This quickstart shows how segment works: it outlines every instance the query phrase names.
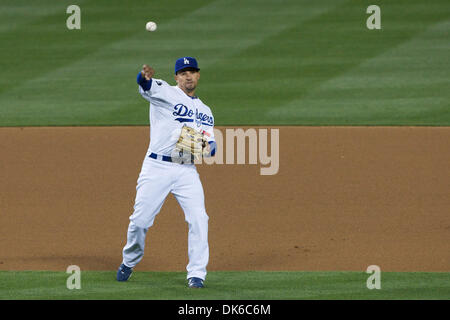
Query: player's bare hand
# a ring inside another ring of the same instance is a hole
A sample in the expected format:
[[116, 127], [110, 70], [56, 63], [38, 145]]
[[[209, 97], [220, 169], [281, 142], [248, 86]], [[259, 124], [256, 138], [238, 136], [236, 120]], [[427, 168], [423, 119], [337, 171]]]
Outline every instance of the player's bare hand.
[[153, 68], [146, 64], [144, 64], [142, 68], [141, 74], [144, 76], [146, 80], [150, 80], [153, 76], [155, 72]]
[[203, 153], [206, 154], [210, 154], [211, 152], [211, 148], [209, 143], [205, 142], [204, 141], [203, 147], [204, 145], [203, 149]]

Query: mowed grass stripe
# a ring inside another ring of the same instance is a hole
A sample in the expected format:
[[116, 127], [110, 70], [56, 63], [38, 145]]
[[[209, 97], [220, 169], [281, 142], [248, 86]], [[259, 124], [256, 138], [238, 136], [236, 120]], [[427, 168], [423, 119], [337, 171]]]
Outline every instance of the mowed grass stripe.
[[[9, 12], [13, 15], [19, 26], [15, 29], [0, 33], [0, 40], [2, 47], [0, 65], [2, 69], [2, 76], [0, 80], [0, 95], [13, 88], [17, 89], [12, 101], [17, 100], [19, 106], [21, 98], [27, 97], [32, 101], [36, 101], [38, 97], [26, 94], [26, 90], [41, 91], [48, 94], [52, 94], [60, 79], [72, 79], [72, 73], [56, 72], [42, 88], [35, 83], [28, 87], [23, 85], [31, 80], [41, 78], [50, 72], [75, 63], [92, 54], [111, 43], [129, 37], [142, 29], [150, 14], [156, 19], [161, 16], [168, 20], [177, 18], [181, 14], [186, 14], [209, 2], [205, 0], [196, 0], [185, 3], [180, 1], [176, 10], [169, 8], [163, 2], [151, 2], [143, 0], [135, 0], [132, 4], [118, 0], [98, 0], [94, 2], [80, 2], [81, 14], [81, 30], [68, 30], [66, 26], [66, 19], [70, 16], [66, 12], [66, 8], [73, 3], [67, 0], [55, 2], [55, 1], [40, 3], [41, 8], [47, 8], [49, 13], [42, 16], [43, 9], [36, 13], [37, 18], [33, 18], [30, 14], [35, 6], [28, 5], [29, 1], [19, 0], [5, 8], [5, 12]], [[101, 75], [97, 74], [94, 64], [84, 70], [84, 79], [97, 75], [98, 79]], [[13, 13], [24, 6], [29, 10], [27, 15]], [[110, 64], [109, 76], [114, 75], [114, 67]], [[84, 88], [84, 83], [75, 84], [75, 89]], [[69, 85], [65, 83], [65, 92], [73, 85], [73, 81]], [[139, 24], [132, 23], [136, 21], [143, 21]], [[84, 95], [78, 91], [78, 96]], [[31, 102], [27, 107], [33, 107]], [[116, 61], [121, 61], [118, 56]]]
[[365, 61], [360, 65], [337, 77], [329, 79], [310, 91], [301, 98], [289, 102], [268, 112], [269, 116], [284, 124], [287, 122], [286, 116], [305, 122], [315, 119], [327, 117], [330, 124], [347, 124], [357, 120], [362, 124], [373, 125], [381, 123], [388, 125], [395, 125], [400, 119], [404, 125], [448, 125], [450, 121], [449, 103], [450, 99], [450, 92], [442, 89], [450, 86], [448, 60], [448, 55], [450, 51], [450, 43], [444, 41], [446, 30], [450, 29], [450, 22], [447, 21], [430, 26], [427, 30], [408, 41], [383, 53]]
[[[0, 7], [0, 33], [4, 33], [14, 32], [15, 29], [27, 25], [31, 26], [36, 21], [50, 15], [65, 12], [65, 8], [69, 5], [69, 1], [60, 1], [56, 2], [53, 0], [27, 1], [8, 0], [2, 0]], [[77, 1], [78, 5], [82, 5], [85, 0]]]
[[185, 272], [135, 272], [129, 282], [121, 283], [115, 281], [115, 272], [81, 272], [81, 290], [70, 290], [65, 286], [69, 274], [62, 272], [28, 271], [22, 272], [0, 271], [0, 299], [189, 299], [217, 299], [221, 300], [232, 299], [268, 300], [309, 299], [450, 299], [450, 273], [381, 272], [381, 290], [369, 290], [366, 285], [369, 275], [361, 272], [209, 272], [205, 290], [191, 290], [186, 287]]
[[[349, 1], [331, 11], [305, 23], [301, 23], [277, 36], [269, 38], [259, 45], [241, 53], [238, 57], [232, 57], [227, 61], [223, 61], [222, 65], [232, 65], [231, 69], [226, 67], [215, 87], [219, 94], [210, 94], [214, 99], [212, 105], [216, 106], [216, 117], [226, 125], [237, 124], [241, 125], [292, 124], [312, 125], [325, 124], [366, 124], [367, 119], [373, 124], [384, 124], [390, 113], [384, 117], [376, 119], [356, 102], [348, 103], [346, 109], [329, 112], [328, 104], [340, 99], [331, 98], [323, 100], [313, 106], [304, 106], [305, 112], [298, 115], [295, 102], [289, 111], [277, 114], [278, 109], [293, 101], [299, 101], [310, 94], [314, 98], [323, 99], [323, 92], [315, 96], [313, 91], [323, 83], [346, 73], [367, 61], [380, 55], [410, 40], [428, 28], [448, 18], [448, 10], [442, 10], [445, 4], [429, 6], [421, 1], [381, 1], [383, 30], [377, 31], [368, 30], [365, 25], [366, 19], [365, 11], [370, 1]], [[405, 112], [388, 123], [390, 124], [410, 123]], [[442, 45], [446, 40], [445, 35], [441, 34], [435, 41]], [[233, 59], [244, 61], [254, 61], [251, 63], [232, 64]], [[390, 72], [389, 68], [380, 65], [380, 73]], [[342, 119], [336, 118], [336, 112], [341, 112]], [[409, 97], [410, 92], [405, 91], [399, 93]], [[402, 77], [402, 73], [394, 74], [394, 83], [397, 76]], [[428, 53], [422, 52], [420, 57], [428, 57]], [[255, 83], [254, 79], [265, 79], [267, 80]], [[351, 94], [358, 94], [359, 90], [355, 89]], [[443, 67], [449, 72], [449, 64]], [[407, 54], [403, 59], [412, 59]], [[383, 92], [377, 97], [383, 99]], [[404, 62], [400, 60], [396, 63], [400, 65]], [[440, 84], [438, 90], [444, 90]], [[360, 116], [354, 118], [352, 113]], [[231, 78], [235, 81], [225, 81]], [[389, 82], [384, 84], [389, 87]]]
[[[172, 21], [162, 17], [157, 32], [151, 34], [142, 31], [105, 45], [100, 49], [65, 66], [44, 74], [37, 78], [26, 81], [9, 92], [0, 97], [4, 105], [3, 116], [11, 122], [4, 125], [13, 125], [18, 121], [26, 121], [31, 125], [51, 125], [80, 123], [87, 125], [112, 124], [124, 124], [124, 117], [129, 116], [128, 124], [147, 124], [148, 112], [141, 99], [136, 93], [135, 75], [142, 62], [149, 62], [157, 71], [156, 76], [173, 83], [173, 60], [187, 54], [195, 56], [201, 61], [201, 68], [207, 79], [205, 86], [212, 81], [216, 71], [215, 65], [227, 56], [236, 55], [241, 51], [258, 44], [268, 37], [279, 34], [301, 20], [313, 19], [317, 15], [332, 9], [334, 5], [308, 5], [306, 0], [295, 2], [288, 0], [277, 2], [266, 2], [263, 7], [256, 1], [241, 2], [221, 0], [213, 2], [192, 12], [187, 12]], [[126, 21], [125, 24], [134, 24], [136, 28], [142, 24], [143, 19]], [[93, 27], [88, 24], [86, 32], [92, 32]], [[269, 19], [267, 14], [271, 12], [278, 12]], [[123, 76], [109, 76], [112, 72]], [[33, 92], [33, 95], [25, 95], [24, 92]], [[201, 85], [199, 94], [203, 94]], [[194, 41], [190, 35], [195, 35]], [[326, 1], [331, 4], [336, 2]], [[285, 19], [291, 17], [296, 19]]]
[[[0, 81], [0, 126], [38, 125], [148, 125], [148, 109], [138, 94], [134, 78], [142, 62], [150, 62], [157, 70], [156, 76], [173, 83], [173, 61], [180, 56], [191, 55], [198, 57], [203, 75], [198, 93], [213, 109], [217, 125], [410, 125], [448, 125], [448, 96], [438, 94], [448, 88], [448, 80], [438, 81], [424, 69], [411, 78], [407, 68], [392, 73], [392, 65], [382, 63], [375, 68], [375, 77], [383, 88], [375, 98], [364, 96], [370, 89], [364, 85], [345, 88], [329, 85], [346, 75], [354, 76], [357, 82], [361, 76], [359, 68], [411, 40], [425, 31], [449, 19], [450, 5], [443, 0], [427, 3], [417, 0], [382, 1], [378, 4], [382, 9], [382, 30], [368, 30], [365, 25], [369, 1], [323, 1], [317, 3], [304, 0], [262, 1], [199, 1], [187, 4], [180, 0], [164, 4], [139, 0], [131, 8], [119, 1], [100, 1], [82, 4], [82, 31], [70, 31], [65, 28], [66, 12], [47, 16], [13, 32], [1, 35], [9, 48], [0, 53], [4, 74]], [[418, 54], [396, 56], [395, 65], [423, 65], [422, 61], [430, 56], [426, 41], [416, 43]], [[445, 32], [433, 33], [433, 48], [441, 48], [437, 58], [448, 61]], [[150, 33], [143, 31], [144, 22], [150, 19], [158, 21], [158, 32]], [[389, 84], [397, 81], [405, 84], [397, 91]], [[420, 94], [421, 83], [417, 80], [422, 77], [426, 93]], [[449, 65], [442, 63], [441, 71], [449, 73]], [[431, 64], [431, 71], [436, 70], [436, 64]]]

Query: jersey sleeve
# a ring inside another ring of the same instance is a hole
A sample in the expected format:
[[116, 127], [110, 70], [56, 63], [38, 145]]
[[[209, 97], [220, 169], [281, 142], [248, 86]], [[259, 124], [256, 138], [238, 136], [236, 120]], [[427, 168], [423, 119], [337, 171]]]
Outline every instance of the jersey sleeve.
[[139, 92], [143, 98], [150, 102], [164, 101], [167, 89], [171, 86], [166, 82], [160, 79], [153, 79], [147, 80], [141, 75], [140, 71], [137, 76], [137, 82], [139, 86]]

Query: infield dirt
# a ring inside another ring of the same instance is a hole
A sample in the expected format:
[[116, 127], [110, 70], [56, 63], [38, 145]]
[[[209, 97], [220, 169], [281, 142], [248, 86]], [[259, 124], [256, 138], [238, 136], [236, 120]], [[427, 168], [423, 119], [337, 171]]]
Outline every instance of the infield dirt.
[[[197, 167], [204, 187], [209, 223], [210, 259], [208, 270], [346, 270], [365, 271], [368, 265], [378, 265], [384, 271], [450, 271], [450, 127], [280, 127], [280, 163], [278, 175], [260, 176], [261, 165], [202, 165]], [[78, 265], [83, 270], [115, 270], [121, 262], [121, 251], [125, 243], [127, 228], [134, 201], [136, 182], [149, 142], [148, 127], [29, 127], [25, 128], [0, 128], [1, 165], [0, 170], [0, 270], [65, 270], [70, 264]], [[184, 271], [187, 261], [187, 228], [182, 210], [170, 194], [148, 235], [146, 253], [137, 270]]]

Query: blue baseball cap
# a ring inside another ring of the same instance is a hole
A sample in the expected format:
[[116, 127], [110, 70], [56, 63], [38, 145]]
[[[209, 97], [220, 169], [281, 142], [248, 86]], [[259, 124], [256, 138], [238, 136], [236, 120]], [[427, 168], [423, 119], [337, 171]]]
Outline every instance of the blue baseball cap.
[[177, 59], [175, 63], [175, 74], [181, 70], [187, 68], [193, 68], [199, 71], [198, 65], [196, 59], [192, 57], [183, 57], [178, 59]]

